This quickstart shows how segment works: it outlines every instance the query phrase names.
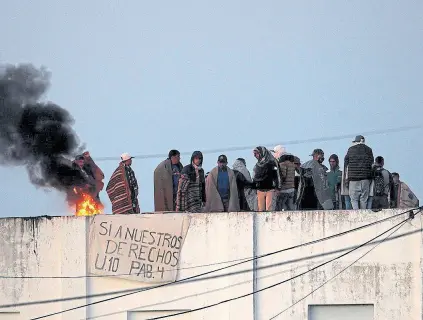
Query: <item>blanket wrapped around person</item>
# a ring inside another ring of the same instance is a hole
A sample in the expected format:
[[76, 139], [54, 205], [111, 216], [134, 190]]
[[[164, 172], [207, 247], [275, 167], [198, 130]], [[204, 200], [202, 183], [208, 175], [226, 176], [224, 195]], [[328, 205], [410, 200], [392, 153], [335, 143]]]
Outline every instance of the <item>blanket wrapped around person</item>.
[[227, 210], [226, 211], [218, 190], [218, 179], [219, 169], [220, 168], [216, 167], [211, 170], [206, 180], [206, 196], [207, 200], [205, 205], [204, 212], [240, 212], [240, 206], [238, 194], [238, 190], [236, 180], [234, 173], [231, 169], [227, 168], [229, 179], [229, 201]]
[[[191, 158], [191, 163], [183, 168], [179, 182], [176, 201], [176, 212], [186, 212], [197, 213], [202, 211], [203, 205], [206, 201], [205, 186], [205, 179], [204, 170], [201, 168], [203, 156], [201, 152], [195, 151]], [[201, 159], [201, 163], [197, 166], [193, 161], [196, 157]]]
[[112, 210], [113, 214], [129, 214], [140, 213], [140, 210], [137, 199], [138, 193], [138, 185], [134, 174], [132, 169], [128, 167], [121, 163], [118, 168], [114, 171], [108, 184], [106, 188], [106, 191], [112, 204]]

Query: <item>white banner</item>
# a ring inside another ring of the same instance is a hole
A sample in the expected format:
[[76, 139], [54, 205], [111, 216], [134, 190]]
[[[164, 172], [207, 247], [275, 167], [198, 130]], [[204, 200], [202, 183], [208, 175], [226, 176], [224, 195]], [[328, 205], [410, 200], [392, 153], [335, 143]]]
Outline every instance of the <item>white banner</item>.
[[190, 219], [187, 215], [180, 214], [138, 215], [97, 215], [92, 219], [90, 227], [89, 252], [89, 272], [93, 274], [118, 277], [136, 281], [161, 283], [166, 282], [172, 282], [176, 280], [180, 254], [189, 227]]

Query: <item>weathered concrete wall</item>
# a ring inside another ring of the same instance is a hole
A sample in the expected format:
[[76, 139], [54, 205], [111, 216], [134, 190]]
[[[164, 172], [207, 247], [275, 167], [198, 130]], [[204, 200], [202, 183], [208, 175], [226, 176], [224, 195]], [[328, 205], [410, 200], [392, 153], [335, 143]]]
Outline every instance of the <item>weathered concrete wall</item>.
[[[87, 232], [90, 218], [78, 217], [58, 217], [54, 218], [0, 219], [0, 275], [18, 278], [0, 278], [0, 305], [94, 294], [149, 286], [138, 282], [106, 277], [84, 277], [87, 273]], [[250, 262], [209, 275], [230, 273], [234, 275], [170, 286], [133, 295], [69, 312], [46, 319], [145, 319], [181, 310], [189, 310], [248, 293], [294, 276], [343, 253], [347, 250], [368, 240], [402, 220], [404, 216], [334, 239], [267, 257], [256, 261], [258, 269], [253, 272], [236, 272], [253, 268], [254, 263]], [[184, 278], [228, 265], [215, 263], [259, 255], [341, 232], [399, 213], [390, 210], [376, 213], [370, 211], [330, 212], [241, 213], [219, 214], [194, 214], [182, 252], [179, 278]], [[409, 234], [383, 243], [346, 271], [276, 319], [305, 320], [308, 316], [308, 306], [316, 304], [374, 304], [375, 320], [422, 319], [422, 272], [421, 265], [422, 247], [421, 219], [419, 215], [412, 222], [404, 225], [393, 237]], [[255, 295], [174, 319], [243, 319], [247, 320], [268, 319], [308, 294], [329, 279], [372, 247], [368, 245], [338, 260], [298, 278]], [[25, 319], [103, 299], [109, 296], [46, 304], [0, 309], [0, 320], [7, 319], [8, 315], [1, 312], [20, 312], [20, 318], [13, 317], [9, 313], [9, 319]], [[19, 278], [29, 276], [59, 277], [64, 276], [83, 276], [79, 278], [34, 279]]]

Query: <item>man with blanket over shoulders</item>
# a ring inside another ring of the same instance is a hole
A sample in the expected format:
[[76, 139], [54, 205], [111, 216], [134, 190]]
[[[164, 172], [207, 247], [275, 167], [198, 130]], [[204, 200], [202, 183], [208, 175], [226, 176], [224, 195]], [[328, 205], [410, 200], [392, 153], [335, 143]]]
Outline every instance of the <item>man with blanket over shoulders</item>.
[[136, 214], [141, 212], [138, 204], [138, 184], [134, 172], [131, 167], [132, 161], [132, 157], [127, 153], [121, 154], [121, 162], [118, 167], [113, 173], [107, 186], [106, 191], [112, 204], [112, 214]]
[[183, 167], [180, 161], [180, 152], [177, 150], [171, 150], [169, 153], [168, 158], [160, 163], [154, 171], [154, 196], [155, 212], [176, 211], [176, 199], [178, 188], [179, 180]]
[[326, 172], [328, 169], [323, 165], [324, 159], [324, 153], [322, 149], [315, 149], [311, 155], [313, 159], [302, 164], [300, 168], [300, 182], [297, 197], [297, 206], [298, 210], [333, 210], [333, 203]]
[[196, 213], [201, 212], [206, 199], [204, 170], [202, 169], [203, 155], [200, 151], [194, 151], [189, 164], [183, 168], [179, 181], [176, 203], [176, 212], [185, 212]]
[[218, 158], [218, 166], [211, 170], [206, 181], [206, 200], [205, 212], [240, 212], [240, 207], [235, 173], [227, 166], [228, 163], [226, 155], [220, 155]]

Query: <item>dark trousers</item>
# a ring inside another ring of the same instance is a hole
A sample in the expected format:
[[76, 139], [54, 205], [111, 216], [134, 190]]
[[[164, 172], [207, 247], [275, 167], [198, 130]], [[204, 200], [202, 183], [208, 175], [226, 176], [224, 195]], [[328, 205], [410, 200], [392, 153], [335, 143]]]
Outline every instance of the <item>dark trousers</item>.
[[372, 209], [389, 209], [390, 205], [389, 204], [388, 196], [374, 196], [373, 199], [372, 205]]

